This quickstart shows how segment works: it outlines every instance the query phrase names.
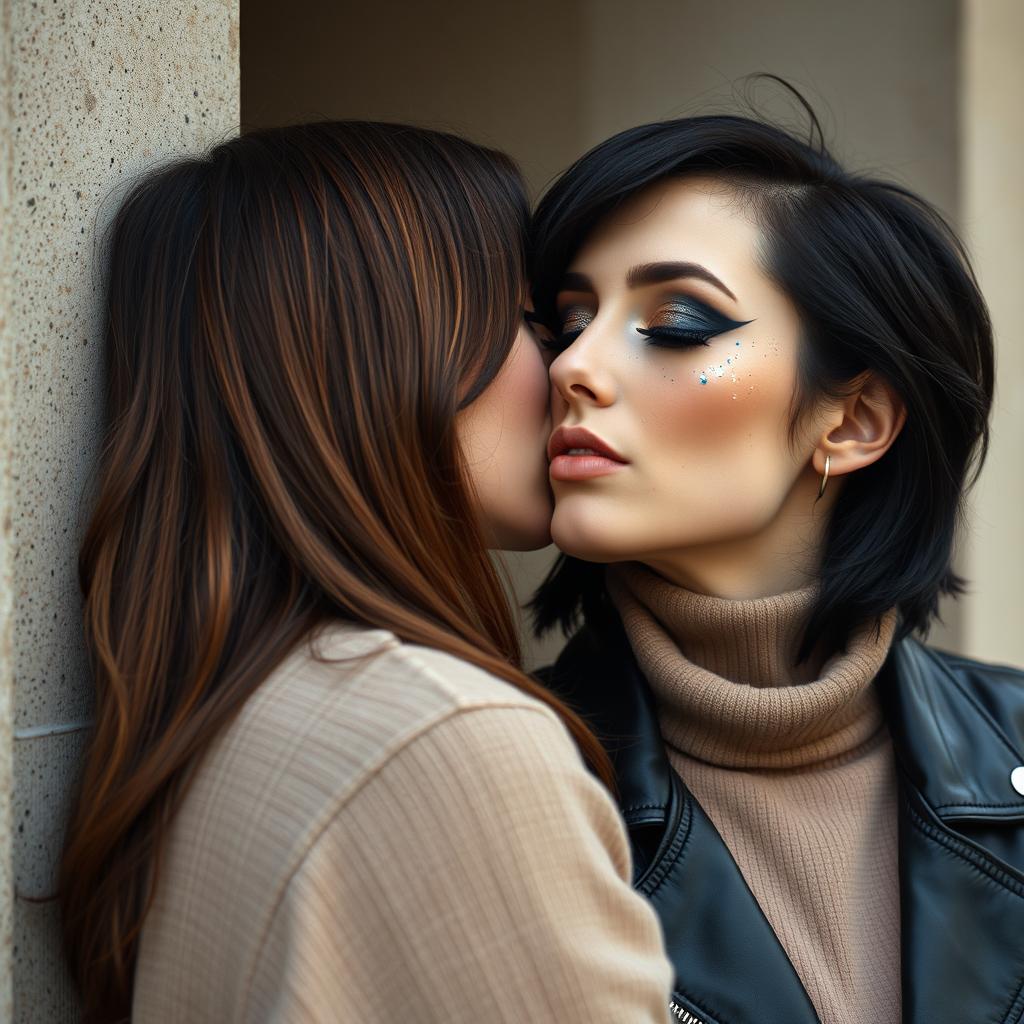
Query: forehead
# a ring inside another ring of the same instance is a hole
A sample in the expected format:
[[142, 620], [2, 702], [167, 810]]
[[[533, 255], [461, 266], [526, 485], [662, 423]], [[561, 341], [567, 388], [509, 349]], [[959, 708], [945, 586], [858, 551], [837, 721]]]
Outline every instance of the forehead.
[[567, 269], [587, 275], [599, 286], [617, 284], [631, 266], [652, 262], [684, 260], [701, 264], [732, 287], [730, 282], [760, 277], [767, 283], [756, 264], [756, 252], [761, 234], [740, 194], [730, 185], [709, 176], [662, 180], [631, 197], [605, 218], [588, 237]]

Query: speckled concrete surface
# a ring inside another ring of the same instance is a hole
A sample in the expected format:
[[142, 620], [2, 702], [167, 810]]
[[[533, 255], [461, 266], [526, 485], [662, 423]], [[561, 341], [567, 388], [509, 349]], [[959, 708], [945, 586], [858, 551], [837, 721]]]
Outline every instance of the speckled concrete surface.
[[10, 101], [10, 65], [9, 0], [0, 0], [0, 1020], [10, 1020], [13, 1015], [11, 962], [13, 938], [13, 880], [11, 820], [12, 772], [13, 679], [12, 562], [10, 549], [11, 529], [12, 470], [7, 440], [11, 433], [12, 357], [8, 316], [11, 287], [10, 226], [12, 159], [9, 117]]
[[[75, 770], [90, 704], [81, 634], [75, 560], [91, 472], [97, 451], [102, 380], [98, 320], [99, 274], [95, 259], [97, 240], [128, 180], [147, 166], [238, 131], [238, 1], [203, 0], [195, 3], [0, 0], [9, 57], [0, 75], [8, 102], [0, 104], [3, 170], [8, 187], [0, 241], [0, 370], [4, 370], [0, 420], [9, 485], [0, 506], [10, 510], [5, 556], [0, 552], [0, 656], [14, 680], [13, 753], [0, 728], [0, 816], [12, 791], [3, 766], [13, 760], [14, 940], [9, 956], [13, 972], [13, 1007], [4, 1004], [4, 985], [0, 978], [0, 1020], [55, 1023], [74, 1019], [74, 1002], [55, 950], [58, 939], [53, 908], [32, 906], [18, 896], [43, 896], [52, 884], [67, 788]], [[4, 674], [0, 670], [0, 720], [10, 725], [12, 714], [4, 714]], [[0, 842], [0, 879], [6, 899], [5, 854]], [[4, 600], [11, 608], [10, 622], [3, 623]]]

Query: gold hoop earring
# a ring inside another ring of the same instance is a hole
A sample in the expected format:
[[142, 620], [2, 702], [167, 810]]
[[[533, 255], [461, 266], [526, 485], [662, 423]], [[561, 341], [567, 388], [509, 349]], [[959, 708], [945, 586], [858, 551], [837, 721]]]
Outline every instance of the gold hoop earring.
[[830, 464], [830, 456], [826, 455], [824, 471], [815, 504], [824, 494], [829, 474]]

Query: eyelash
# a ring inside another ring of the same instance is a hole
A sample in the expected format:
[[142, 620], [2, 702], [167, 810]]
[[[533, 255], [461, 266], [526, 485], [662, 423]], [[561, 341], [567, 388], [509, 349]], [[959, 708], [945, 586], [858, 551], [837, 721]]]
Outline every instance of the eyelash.
[[[656, 347], [682, 348], [708, 345], [715, 334], [724, 332], [703, 332], [661, 327], [657, 329], [637, 328], [637, 332], [649, 339], [649, 343]], [[541, 343], [545, 348], [559, 352], [570, 346], [583, 332], [584, 328], [578, 330], [563, 332], [551, 339], [542, 339]]]
[[[717, 332], [708, 332], [678, 328], [671, 328], [663, 326], [658, 328], [637, 328], [638, 333], [650, 339], [657, 339], [662, 343], [663, 347], [683, 347], [701, 345], [708, 345]], [[658, 344], [654, 340], [650, 344]]]

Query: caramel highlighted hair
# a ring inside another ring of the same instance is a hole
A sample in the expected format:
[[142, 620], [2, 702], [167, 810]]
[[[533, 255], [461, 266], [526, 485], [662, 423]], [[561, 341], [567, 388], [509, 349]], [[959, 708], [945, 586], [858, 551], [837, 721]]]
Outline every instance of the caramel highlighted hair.
[[92, 513], [79, 556], [85, 633], [95, 686], [95, 721], [67, 833], [59, 881], [66, 956], [81, 992], [86, 1024], [128, 1019], [139, 931], [158, 882], [161, 849], [194, 765], [276, 665], [317, 626], [340, 618], [390, 630], [403, 640], [441, 649], [491, 672], [549, 705], [564, 722], [593, 771], [614, 791], [610, 761], [582, 720], [520, 669], [515, 621], [477, 524], [455, 430], [455, 415], [489, 384], [511, 349], [522, 314], [527, 208], [519, 175], [509, 158], [449, 135], [399, 125], [331, 122], [256, 132], [223, 142], [206, 155], [157, 169], [135, 185], [115, 217], [109, 237], [106, 302], [107, 424]]

